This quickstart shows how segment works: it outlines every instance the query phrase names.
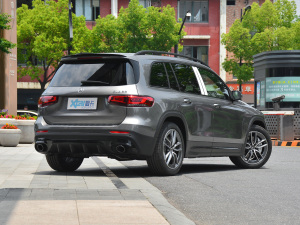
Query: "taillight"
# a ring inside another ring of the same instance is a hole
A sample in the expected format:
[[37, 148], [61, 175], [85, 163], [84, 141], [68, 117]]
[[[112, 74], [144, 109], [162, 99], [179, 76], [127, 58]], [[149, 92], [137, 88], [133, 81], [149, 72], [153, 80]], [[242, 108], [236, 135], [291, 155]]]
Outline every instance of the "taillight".
[[43, 107], [54, 104], [55, 103], [58, 101], [58, 97], [56, 96], [41, 96], [39, 99], [38, 103], [38, 107]]
[[114, 104], [119, 105], [130, 107], [150, 107], [153, 105], [154, 101], [155, 100], [151, 97], [145, 96], [109, 96], [108, 101], [110, 104]]

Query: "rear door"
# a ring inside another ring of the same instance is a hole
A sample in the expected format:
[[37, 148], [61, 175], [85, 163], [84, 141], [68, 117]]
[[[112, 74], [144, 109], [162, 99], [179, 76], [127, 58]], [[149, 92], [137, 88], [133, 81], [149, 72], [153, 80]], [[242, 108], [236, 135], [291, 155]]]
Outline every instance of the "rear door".
[[[171, 65], [174, 72], [178, 81], [181, 93], [181, 97], [177, 100], [180, 105], [179, 107], [180, 111], [185, 118], [190, 134], [189, 139], [187, 145], [187, 156], [189, 157], [210, 156], [213, 141], [212, 130], [213, 132], [212, 123], [212, 112], [211, 107], [209, 103], [203, 96], [203, 88], [199, 85], [199, 81], [192, 66], [188, 65], [171, 63]], [[169, 75], [171, 72], [169, 68], [168, 73]]]
[[212, 156], [217, 156], [234, 155], [239, 154], [240, 149], [244, 141], [242, 138], [243, 136], [243, 127], [245, 116], [245, 111], [231, 100], [230, 93], [229, 89], [221, 79], [221, 78], [208, 69], [198, 68], [207, 91], [206, 99], [209, 99], [210, 105], [212, 112], [213, 134], [213, 145]]
[[108, 98], [112, 95], [124, 96], [129, 95], [137, 95], [136, 80], [132, 63], [124, 59], [83, 59], [79, 60], [73, 60], [65, 62], [60, 66], [46, 91], [43, 94], [43, 96], [56, 96], [59, 101], [55, 104], [40, 108], [41, 115], [48, 124], [65, 125], [116, 125], [122, 123], [126, 116], [126, 108], [108, 104]]

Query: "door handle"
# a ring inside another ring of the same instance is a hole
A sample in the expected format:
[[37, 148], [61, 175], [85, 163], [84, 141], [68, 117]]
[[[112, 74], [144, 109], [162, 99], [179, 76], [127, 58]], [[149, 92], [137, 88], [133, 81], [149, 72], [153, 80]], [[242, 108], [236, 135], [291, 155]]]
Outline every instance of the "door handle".
[[187, 104], [191, 104], [191, 100], [187, 98], [184, 98], [183, 102]]
[[221, 105], [217, 104], [212, 105], [216, 108], [219, 108], [217, 109], [221, 108]]

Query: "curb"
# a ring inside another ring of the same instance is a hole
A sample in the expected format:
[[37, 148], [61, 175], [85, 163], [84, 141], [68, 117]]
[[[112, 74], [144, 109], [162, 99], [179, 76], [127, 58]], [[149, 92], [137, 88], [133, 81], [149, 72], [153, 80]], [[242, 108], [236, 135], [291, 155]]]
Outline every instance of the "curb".
[[300, 141], [282, 141], [272, 140], [272, 144], [273, 146], [277, 146], [292, 147], [300, 147]]

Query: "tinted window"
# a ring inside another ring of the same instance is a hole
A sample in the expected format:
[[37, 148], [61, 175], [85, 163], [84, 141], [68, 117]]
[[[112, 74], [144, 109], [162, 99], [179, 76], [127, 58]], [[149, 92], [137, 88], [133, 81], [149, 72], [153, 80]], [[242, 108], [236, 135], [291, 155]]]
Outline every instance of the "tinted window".
[[199, 94], [200, 94], [200, 90], [197, 79], [196, 78], [193, 70], [191, 66], [179, 64], [172, 64], [173, 69], [177, 78], [180, 88], [181, 91], [190, 93]]
[[154, 86], [161, 87], [169, 88], [168, 78], [164, 67], [163, 63], [154, 63], [152, 66], [151, 70], [150, 81], [150, 85]]
[[174, 72], [169, 63], [165, 63], [165, 65], [167, 72], [170, 84], [170, 86], [172, 89], [179, 90], [178, 82], [177, 81], [175, 75], [174, 77]]
[[204, 69], [198, 68], [204, 83], [208, 94], [208, 96], [223, 99], [229, 99], [229, 92], [227, 87], [221, 79], [215, 74], [210, 71]]
[[92, 86], [117, 86], [131, 84], [135, 83], [134, 75], [132, 66], [128, 63], [124, 62], [109, 62], [98, 63], [88, 64], [64, 64], [59, 68], [51, 82], [49, 86], [64, 87]]

